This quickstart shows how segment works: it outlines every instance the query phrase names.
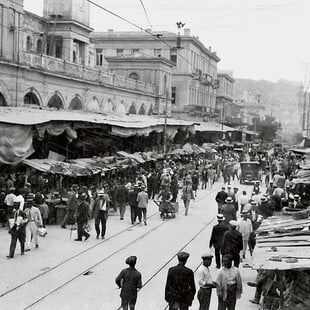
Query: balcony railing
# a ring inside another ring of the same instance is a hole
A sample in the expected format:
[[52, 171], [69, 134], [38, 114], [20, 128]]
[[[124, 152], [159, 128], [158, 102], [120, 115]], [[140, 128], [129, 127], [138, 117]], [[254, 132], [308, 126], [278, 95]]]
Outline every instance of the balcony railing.
[[155, 85], [142, 82], [127, 78], [122, 76], [118, 76], [104, 71], [83, 66], [84, 65], [77, 64], [53, 57], [45, 55], [41, 55], [34, 53], [23, 51], [23, 62], [31, 67], [37, 68], [65, 76], [76, 78], [101, 84], [111, 85], [112, 86], [117, 87], [149, 93], [156, 95], [157, 94]]

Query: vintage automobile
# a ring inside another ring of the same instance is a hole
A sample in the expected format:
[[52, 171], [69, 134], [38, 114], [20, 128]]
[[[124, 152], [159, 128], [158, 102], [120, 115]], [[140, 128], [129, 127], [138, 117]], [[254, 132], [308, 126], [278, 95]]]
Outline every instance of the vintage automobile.
[[256, 181], [260, 181], [260, 172], [261, 166], [260, 168], [260, 163], [256, 161], [242, 161], [244, 162], [240, 162], [241, 173], [240, 176], [240, 184], [241, 184], [248, 183], [246, 182], [252, 183]]

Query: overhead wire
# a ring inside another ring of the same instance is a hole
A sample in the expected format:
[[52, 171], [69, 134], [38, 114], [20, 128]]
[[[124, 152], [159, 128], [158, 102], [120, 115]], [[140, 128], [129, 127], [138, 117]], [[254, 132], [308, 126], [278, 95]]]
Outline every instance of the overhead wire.
[[152, 28], [152, 24], [151, 23], [147, 12], [144, 4], [142, 0], [139, 0], [142, 6], [147, 20], [151, 28]]

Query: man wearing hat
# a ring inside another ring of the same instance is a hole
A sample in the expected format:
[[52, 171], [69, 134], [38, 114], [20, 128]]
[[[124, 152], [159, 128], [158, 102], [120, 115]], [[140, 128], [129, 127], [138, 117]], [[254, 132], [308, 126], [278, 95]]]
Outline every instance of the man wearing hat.
[[61, 224], [61, 227], [65, 229], [67, 224], [73, 224], [75, 223], [74, 216], [75, 215], [78, 203], [78, 199], [77, 201], [78, 195], [78, 190], [79, 188], [77, 184], [73, 184], [71, 187], [71, 191], [68, 194], [68, 198], [66, 210], [66, 214]]
[[213, 227], [209, 244], [210, 249], [213, 245], [215, 249], [215, 253], [216, 267], [218, 270], [221, 266], [221, 254], [223, 239], [225, 232], [230, 229], [229, 228], [225, 221], [223, 214], [218, 214], [217, 216], [218, 224], [214, 226]]
[[217, 291], [218, 299], [218, 310], [223, 310], [227, 309], [231, 310], [235, 310], [236, 300], [240, 298], [242, 293], [242, 281], [240, 273], [238, 269], [232, 266], [232, 256], [229, 254], [225, 254], [223, 257], [223, 268], [220, 269], [217, 275], [216, 280]]
[[169, 305], [169, 310], [187, 310], [192, 304], [196, 291], [193, 271], [185, 266], [186, 263], [189, 256], [189, 254], [185, 252], [179, 252], [177, 255], [179, 264], [175, 266], [170, 268], [168, 271], [167, 279], [165, 289], [165, 299]]
[[148, 199], [148, 195], [145, 190], [146, 189], [145, 185], [142, 185], [141, 187], [141, 191], [138, 193], [137, 198], [138, 207], [140, 211], [141, 212], [142, 212], [144, 224], [147, 225], [147, 213]]
[[95, 199], [94, 206], [92, 212], [93, 217], [95, 220], [95, 229], [97, 234], [95, 238], [99, 239], [100, 233], [100, 222], [101, 224], [101, 238], [103, 239], [105, 238], [106, 228], [106, 223], [108, 218], [109, 200], [109, 196], [105, 193], [103, 189], [102, 189], [98, 191], [97, 196], [99, 196]]
[[294, 208], [304, 209], [303, 208], [303, 204], [302, 204], [300, 195], [296, 194], [293, 196], [294, 200], [292, 206]]
[[80, 201], [81, 201], [78, 206], [76, 212], [77, 232], [78, 235], [76, 240], [74, 241], [82, 241], [82, 237], [85, 236], [85, 242], [90, 236], [90, 235], [85, 229], [85, 224], [86, 226], [89, 218], [89, 213], [90, 211], [88, 202], [86, 202], [87, 194], [82, 192], [79, 196]]
[[14, 257], [15, 250], [16, 248], [17, 240], [19, 240], [21, 249], [21, 255], [24, 255], [25, 246], [26, 232], [26, 227], [28, 222], [27, 217], [24, 211], [20, 209], [20, 201], [18, 201], [15, 197], [13, 208], [14, 208], [13, 213], [13, 218], [9, 220], [10, 224], [10, 228], [9, 232], [11, 235], [11, 240], [9, 254], [6, 258], [10, 259]]
[[138, 207], [137, 197], [139, 192], [139, 188], [138, 184], [134, 184], [133, 188], [130, 190], [129, 191], [128, 196], [128, 200], [130, 208], [131, 222], [131, 224], [134, 224], [136, 220], [137, 216], [138, 217], [140, 224], [142, 220], [142, 215]]
[[206, 253], [201, 256], [202, 262], [202, 263], [198, 269], [196, 275], [197, 273], [197, 281], [200, 287], [197, 297], [199, 301], [200, 305], [199, 310], [209, 310], [212, 288], [216, 287], [214, 284], [209, 267], [211, 264], [213, 256], [211, 253]]
[[25, 251], [30, 251], [30, 244], [32, 236], [35, 242], [35, 247], [38, 248], [39, 246], [38, 239], [38, 227], [42, 227], [43, 224], [40, 210], [36, 207], [34, 205], [34, 201], [35, 195], [32, 193], [28, 193], [26, 197], [25, 206], [26, 206], [25, 213], [27, 217], [28, 221], [28, 223], [26, 229], [26, 246]]
[[222, 206], [225, 202], [225, 201], [228, 196], [228, 195], [225, 191], [225, 187], [223, 187], [222, 186], [221, 191], [218, 192], [215, 198], [216, 201], [218, 205], [218, 213], [222, 212], [221, 211]]
[[115, 281], [118, 286], [121, 290], [120, 296], [121, 298], [121, 305], [122, 309], [126, 309], [134, 310], [137, 298], [137, 292], [141, 289], [142, 285], [142, 280], [141, 273], [135, 269], [137, 258], [136, 256], [130, 256], [125, 261], [130, 267], [126, 269], [123, 269], [117, 277]]
[[225, 203], [222, 207], [219, 213], [223, 214], [224, 217], [227, 224], [232, 220], [236, 220], [236, 210], [233, 203], [233, 199], [231, 197], [227, 197], [225, 201]]
[[266, 196], [262, 196], [261, 200], [261, 204], [256, 208], [256, 211], [257, 215], [261, 215], [265, 218], [266, 218], [273, 215], [274, 210], [271, 203], [269, 202], [267, 197]]
[[236, 220], [232, 220], [229, 222], [230, 228], [229, 230], [225, 232], [223, 239], [223, 246], [222, 253], [223, 255], [227, 254], [231, 254], [232, 255], [232, 259], [234, 262], [234, 266], [238, 268], [240, 263], [240, 252], [243, 248], [243, 244], [242, 237], [241, 233], [236, 229], [238, 225], [238, 223]]
[[246, 212], [242, 212], [241, 215], [241, 221], [240, 221], [238, 226], [237, 229], [242, 235], [243, 246], [242, 253], [242, 258], [245, 259], [245, 258], [247, 247], [249, 240], [250, 234], [252, 233], [253, 229], [252, 223], [250, 219], [249, 218], [249, 214]]

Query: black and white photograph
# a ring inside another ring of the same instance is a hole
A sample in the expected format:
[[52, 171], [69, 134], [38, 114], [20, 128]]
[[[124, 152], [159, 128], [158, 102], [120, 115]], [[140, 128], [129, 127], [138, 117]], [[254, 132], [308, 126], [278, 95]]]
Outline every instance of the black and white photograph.
[[306, 35], [310, 23], [310, 0], [0, 0], [0, 310], [310, 310], [310, 41]]

